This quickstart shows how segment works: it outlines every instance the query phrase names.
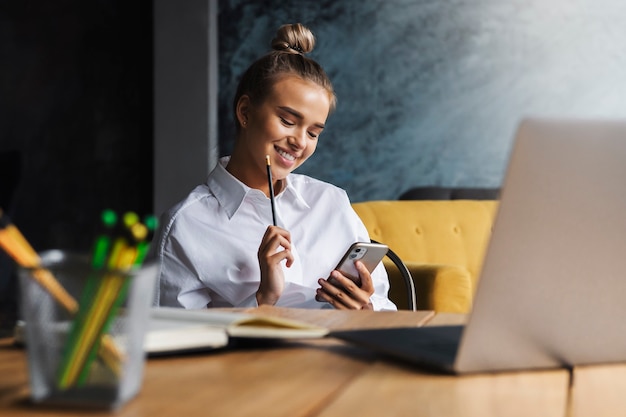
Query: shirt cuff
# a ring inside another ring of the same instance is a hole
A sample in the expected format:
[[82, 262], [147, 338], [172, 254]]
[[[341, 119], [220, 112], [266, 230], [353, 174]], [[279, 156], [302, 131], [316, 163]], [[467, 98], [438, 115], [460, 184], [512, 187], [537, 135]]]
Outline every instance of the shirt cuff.
[[387, 298], [374, 295], [370, 299], [374, 311], [397, 311], [397, 306]]
[[252, 294], [240, 302], [236, 307], [247, 308], [254, 308], [258, 307], [258, 302], [256, 296], [256, 292], [253, 292]]

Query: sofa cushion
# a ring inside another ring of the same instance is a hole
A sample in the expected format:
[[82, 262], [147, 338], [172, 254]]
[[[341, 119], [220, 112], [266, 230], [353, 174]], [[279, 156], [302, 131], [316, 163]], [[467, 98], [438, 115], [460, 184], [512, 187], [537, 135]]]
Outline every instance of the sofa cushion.
[[455, 265], [435, 265], [417, 264], [410, 262], [406, 265], [414, 278], [417, 297], [417, 308], [421, 310], [433, 310], [439, 312], [466, 313], [471, 309], [473, 295], [472, 280], [471, 275], [467, 269], [461, 266]]
[[[472, 301], [472, 281], [470, 273], [464, 267], [453, 265], [430, 265], [407, 262], [406, 265], [413, 277], [417, 296], [417, 310], [433, 310], [439, 312], [465, 313], [470, 309]], [[399, 271], [391, 261], [386, 258], [383, 262], [388, 273], [390, 284], [389, 298], [394, 301], [399, 309], [408, 309], [408, 295], [404, 281]]]
[[[464, 268], [470, 275], [472, 291], [475, 290], [485, 251], [490, 237], [493, 220], [498, 202], [491, 200], [469, 200], [407, 201], [371, 201], [352, 204], [354, 209], [364, 223], [372, 239], [387, 244], [405, 262], [425, 265], [452, 265]], [[418, 290], [418, 304], [421, 295]]]

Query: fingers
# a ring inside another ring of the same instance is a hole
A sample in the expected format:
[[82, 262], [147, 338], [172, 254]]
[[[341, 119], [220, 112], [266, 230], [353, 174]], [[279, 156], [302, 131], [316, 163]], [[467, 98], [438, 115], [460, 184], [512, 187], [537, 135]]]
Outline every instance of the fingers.
[[[266, 230], [259, 247], [258, 253], [259, 263], [267, 265], [275, 265], [286, 259], [286, 266], [290, 267], [294, 260], [291, 250], [291, 240], [290, 233], [286, 230], [276, 226], [269, 226]], [[279, 251], [282, 246], [283, 250]]]
[[319, 281], [320, 287], [316, 292], [316, 301], [327, 302], [334, 306], [337, 309], [359, 309], [360, 307], [349, 295], [348, 290], [341, 288], [330, 283], [328, 280], [320, 279]]
[[360, 288], [371, 296], [374, 292], [374, 285], [369, 271], [364, 264], [360, 261], [356, 261], [355, 264], [356, 268], [359, 273], [359, 276], [361, 280]]
[[[316, 291], [316, 300], [329, 303], [338, 309], [362, 309], [371, 307], [370, 297], [374, 292], [370, 274], [361, 262], [357, 262], [357, 269], [360, 273], [362, 282], [366, 285], [360, 287], [353, 281], [337, 271], [333, 271], [328, 280], [319, 279], [320, 288]], [[358, 264], [361, 264], [361, 270]], [[363, 268], [365, 272], [361, 272]]]
[[259, 247], [259, 253], [264, 253], [272, 250], [276, 251], [280, 245], [286, 250], [291, 250], [291, 241], [290, 234], [288, 231], [277, 226], [269, 226], [266, 230], [262, 239], [261, 243]]
[[269, 226], [266, 231], [259, 246], [257, 255], [261, 274], [259, 286], [257, 293], [257, 301], [259, 305], [266, 304], [272, 305], [276, 303], [284, 290], [284, 275], [281, 263], [286, 259], [286, 266], [290, 267], [294, 260], [291, 249], [290, 233], [283, 229], [275, 226]]

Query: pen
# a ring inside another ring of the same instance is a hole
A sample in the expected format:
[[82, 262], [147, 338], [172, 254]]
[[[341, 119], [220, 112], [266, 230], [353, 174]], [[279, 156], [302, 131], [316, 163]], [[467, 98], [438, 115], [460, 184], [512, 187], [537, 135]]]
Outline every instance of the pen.
[[266, 155], [267, 174], [269, 187], [269, 193], [271, 204], [273, 224], [275, 227], [277, 224], [276, 220], [275, 207], [275, 203], [273, 183], [271, 171], [270, 155]]

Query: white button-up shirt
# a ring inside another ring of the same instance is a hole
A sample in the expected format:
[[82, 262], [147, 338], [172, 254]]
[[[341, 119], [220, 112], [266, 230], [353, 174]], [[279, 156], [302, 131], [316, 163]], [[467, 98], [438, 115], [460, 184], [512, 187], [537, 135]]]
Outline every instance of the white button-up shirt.
[[[156, 304], [189, 308], [218, 307], [248, 307], [257, 305], [256, 294], [260, 281], [260, 271], [257, 254], [260, 243], [268, 225], [272, 224], [271, 201], [262, 191], [248, 187], [226, 171], [227, 157], [221, 159], [204, 184], [197, 187], [183, 200], [163, 215], [151, 248], [152, 254], [160, 264]], [[275, 199], [277, 225], [290, 232], [294, 263], [288, 268], [283, 264], [285, 283], [284, 290], [276, 305], [286, 307], [317, 308], [329, 307], [329, 304], [316, 301], [315, 296], [319, 278], [327, 278], [349, 246], [356, 241], [369, 241], [367, 230], [352, 208], [344, 190], [327, 183], [300, 174], [290, 174], [286, 180], [286, 186]], [[396, 306], [387, 298], [389, 284], [386, 272], [381, 262], [372, 274], [375, 292], [370, 299], [375, 310], [395, 310]]]

